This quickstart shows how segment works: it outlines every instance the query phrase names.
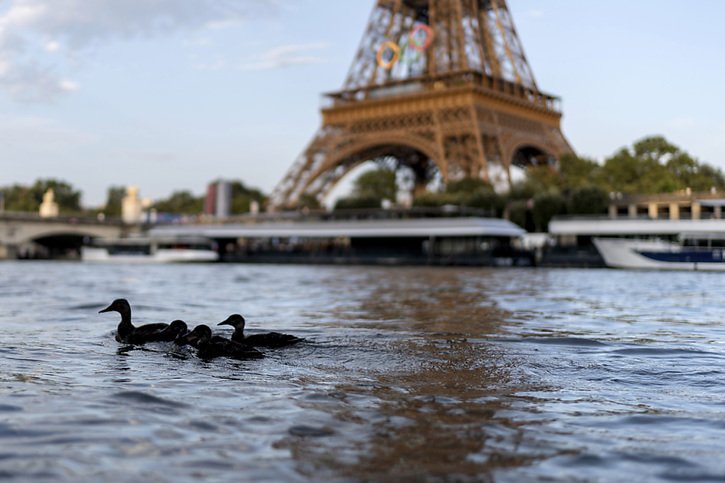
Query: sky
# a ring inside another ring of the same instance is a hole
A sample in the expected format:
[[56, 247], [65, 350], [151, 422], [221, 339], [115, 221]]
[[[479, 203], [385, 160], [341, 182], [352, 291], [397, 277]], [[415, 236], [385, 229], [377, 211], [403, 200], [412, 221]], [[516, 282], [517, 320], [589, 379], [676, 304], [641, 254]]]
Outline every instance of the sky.
[[[319, 128], [321, 93], [340, 89], [362, 36], [375, 0], [0, 0], [0, 187], [15, 183], [29, 184], [39, 178], [61, 178], [82, 191], [84, 206], [103, 205], [109, 186], [139, 185], [142, 196], [159, 199], [183, 188], [202, 195], [209, 181], [220, 178], [237, 179], [270, 193]], [[720, 84], [725, 77], [724, 34], [725, 1], [705, 0], [684, 3], [679, 0], [508, 0], [517, 28], [540, 89], [563, 98], [563, 131], [579, 154], [601, 159], [647, 135], [661, 134], [703, 161], [725, 169], [725, 94]]]

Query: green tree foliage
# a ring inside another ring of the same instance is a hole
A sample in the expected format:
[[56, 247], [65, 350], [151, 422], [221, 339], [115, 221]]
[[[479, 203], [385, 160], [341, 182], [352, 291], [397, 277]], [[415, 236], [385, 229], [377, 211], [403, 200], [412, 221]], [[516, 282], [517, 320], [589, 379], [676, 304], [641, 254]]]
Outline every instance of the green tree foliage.
[[5, 210], [19, 212], [35, 212], [39, 210], [40, 201], [35, 198], [30, 187], [17, 184], [11, 186], [2, 188], [4, 194]]
[[589, 186], [596, 182], [601, 176], [602, 167], [594, 160], [572, 154], [564, 154], [559, 161], [559, 179], [558, 186], [561, 192], [567, 192]]
[[354, 182], [352, 196], [338, 199], [333, 210], [356, 209], [377, 209], [381, 208], [383, 200], [388, 200], [394, 202], [397, 198], [398, 188], [395, 171], [383, 168], [362, 173]]
[[672, 192], [689, 188], [695, 191], [705, 191], [711, 188], [725, 189], [725, 178], [720, 170], [698, 161], [686, 152], [659, 136], [643, 138], [630, 148], [623, 148], [605, 161], [599, 186], [608, 191], [649, 194]]
[[267, 198], [262, 192], [261, 190], [247, 187], [242, 181], [235, 181], [231, 183], [231, 208], [230, 210], [232, 214], [241, 214], [250, 212], [251, 208], [251, 203], [255, 201], [262, 205], [266, 202]]
[[29, 212], [37, 212], [43, 200], [43, 196], [49, 188], [54, 190], [54, 201], [58, 203], [60, 212], [64, 214], [74, 214], [82, 212], [80, 204], [81, 193], [68, 183], [60, 180], [52, 179], [42, 179], [37, 181], [31, 186], [26, 186], [17, 184], [1, 189], [4, 193], [5, 207], [6, 211]]
[[381, 200], [376, 197], [364, 197], [355, 196], [338, 199], [333, 209], [335, 210], [367, 209], [377, 209], [381, 208]]
[[204, 197], [195, 197], [190, 191], [176, 191], [167, 199], [159, 201], [154, 204], [154, 208], [160, 212], [166, 213], [194, 215], [202, 213], [204, 204]]
[[483, 180], [474, 178], [464, 178], [464, 179], [448, 183], [443, 193], [424, 193], [415, 197], [413, 204], [417, 207], [440, 207], [448, 205], [480, 209], [488, 211], [491, 216], [500, 216], [503, 212], [505, 206], [505, 202], [504, 198], [497, 194], [489, 184]]
[[[714, 188], [725, 191], [725, 177], [720, 170], [697, 160], [662, 137], [655, 136], [642, 139], [629, 148], [623, 148], [608, 158], [601, 165], [593, 160], [573, 155], [564, 155], [559, 161], [557, 171], [544, 166], [529, 168], [525, 179], [515, 184], [508, 195], [508, 210], [511, 220], [522, 225], [532, 219], [537, 230], [545, 229], [551, 217], [560, 214], [605, 214], [609, 199], [608, 193], [617, 192], [636, 194], [668, 193], [690, 188], [694, 191], [707, 191]], [[526, 209], [526, 201], [533, 201], [533, 208]], [[522, 212], [531, 216], [523, 216]]]
[[535, 229], [532, 224], [527, 222], [530, 217], [530, 212], [527, 201], [523, 200], [516, 200], [509, 203], [507, 207], [508, 219], [512, 222], [529, 231], [534, 231]]
[[430, 208], [439, 208], [448, 205], [459, 205], [461, 201], [461, 196], [459, 195], [447, 193], [436, 193], [426, 192], [418, 195], [413, 199], [413, 207]]
[[542, 232], [548, 231], [548, 226], [551, 219], [555, 216], [566, 213], [566, 198], [558, 193], [545, 193], [534, 197], [532, 214], [535, 227], [537, 231]]
[[398, 189], [395, 172], [391, 170], [383, 168], [366, 172], [359, 176], [354, 182], [353, 197], [358, 198], [376, 199], [380, 201], [387, 200], [394, 202], [397, 198]]
[[505, 199], [490, 188], [485, 190], [480, 190], [473, 193], [465, 200], [465, 206], [487, 211], [490, 215], [496, 217], [502, 215], [506, 204]]
[[602, 214], [606, 213], [609, 200], [606, 192], [600, 188], [595, 186], [584, 186], [573, 191], [568, 200], [568, 213], [574, 215], [597, 214]]
[[122, 210], [122, 201], [126, 194], [126, 188], [121, 186], [112, 186], [108, 188], [107, 194], [107, 198], [104, 210], [105, 215], [111, 217], [120, 217]]
[[301, 195], [297, 203], [297, 207], [301, 209], [318, 210], [322, 208], [320, 201], [313, 195], [305, 193], [305, 194]]
[[514, 195], [519, 199], [528, 199], [538, 194], [549, 192], [557, 192], [562, 191], [562, 179], [560, 173], [555, 166], [542, 165], [528, 168], [525, 179], [517, 183], [517, 189], [512, 189], [512, 195]]
[[657, 159], [650, 157], [637, 157], [631, 150], [623, 149], [606, 160], [602, 170], [602, 185], [606, 190], [627, 193], [639, 193], [646, 194], [672, 192], [680, 188], [676, 178], [668, 172], [665, 166], [659, 163]]
[[491, 185], [482, 179], [469, 177], [459, 180], [449, 182], [446, 188], [446, 193], [453, 194], [457, 194], [470, 195], [482, 191], [488, 191], [492, 190]]

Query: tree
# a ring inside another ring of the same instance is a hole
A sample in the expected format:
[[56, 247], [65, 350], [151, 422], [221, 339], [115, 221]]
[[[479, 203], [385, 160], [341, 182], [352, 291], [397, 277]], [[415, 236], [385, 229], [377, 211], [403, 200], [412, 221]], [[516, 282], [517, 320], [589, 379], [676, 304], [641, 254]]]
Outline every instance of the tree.
[[251, 205], [254, 200], [261, 205], [265, 203], [267, 198], [259, 189], [251, 188], [247, 187], [242, 181], [235, 181], [231, 183], [231, 208], [230, 210], [232, 214], [239, 214], [251, 212]]
[[632, 150], [623, 148], [605, 161], [602, 171], [602, 186], [609, 192], [639, 193], [650, 194], [677, 191], [679, 182], [660, 162], [663, 156], [664, 145], [661, 150], [648, 152], [644, 146], [655, 147], [650, 141], [636, 143]]
[[107, 191], [107, 198], [104, 210], [105, 215], [111, 217], [117, 217], [121, 216], [122, 210], [122, 201], [126, 194], [126, 188], [121, 186], [110, 186]]
[[532, 214], [534, 223], [537, 231], [542, 232], [548, 231], [548, 226], [550, 221], [554, 216], [566, 213], [566, 199], [561, 195], [557, 193], [545, 193], [535, 197]]
[[398, 189], [395, 171], [383, 168], [366, 172], [359, 176], [354, 182], [353, 197], [360, 198], [376, 199], [380, 201], [385, 200], [396, 201]]
[[448, 205], [459, 205], [461, 199], [459, 195], [444, 193], [425, 192], [414, 197], [413, 204], [414, 207], [427, 208], [439, 208]]
[[596, 182], [601, 176], [602, 166], [594, 160], [572, 154], [564, 154], [559, 161], [559, 187], [561, 192], [568, 192], [591, 185]]
[[481, 191], [491, 191], [492, 189], [491, 185], [485, 181], [479, 178], [474, 178], [469, 177], [459, 180], [449, 182], [446, 187], [446, 192], [456, 194], [465, 194], [469, 195]]
[[375, 197], [361, 197], [355, 196], [338, 199], [334, 207], [334, 210], [359, 209], [377, 209], [381, 208], [381, 200]]
[[160, 212], [176, 214], [198, 214], [203, 211], [204, 201], [204, 197], [196, 197], [188, 191], [176, 191], [167, 199], [159, 201], [154, 204], [154, 208]]
[[574, 215], [595, 215], [602, 214], [606, 212], [609, 200], [606, 192], [600, 188], [595, 186], [584, 186], [573, 191], [568, 200], [568, 213]]
[[507, 207], [508, 219], [522, 228], [528, 231], [536, 231], [531, 220], [531, 215], [527, 201], [521, 200], [516, 200], [509, 203]]
[[303, 193], [300, 197], [297, 203], [297, 207], [301, 209], [318, 210], [322, 208], [322, 206], [320, 202], [316, 196], [307, 193]]
[[8, 211], [31, 212], [37, 212], [43, 200], [43, 196], [49, 188], [54, 190], [54, 200], [58, 204], [60, 212], [65, 214], [70, 213], [78, 213], [82, 211], [80, 204], [81, 195], [80, 191], [74, 189], [69, 183], [54, 179], [42, 179], [37, 181], [30, 187], [17, 184], [4, 188], [5, 209]]
[[602, 171], [601, 187], [608, 191], [650, 194], [672, 192], [688, 188], [698, 191], [704, 191], [714, 187], [720, 189], [725, 189], [725, 177], [721, 171], [709, 165], [698, 161], [690, 155], [660, 136], [653, 136], [637, 141], [631, 148], [623, 148], [605, 161]]
[[41, 201], [36, 200], [29, 187], [17, 184], [3, 188], [6, 211], [25, 212], [37, 212]]
[[54, 193], [54, 200], [58, 205], [61, 213], [78, 213], [82, 210], [80, 204], [81, 192], [73, 188], [71, 184], [60, 180], [52, 179], [42, 179], [35, 182], [31, 190], [39, 206], [43, 199], [43, 195], [51, 188]]
[[481, 209], [489, 212], [491, 217], [501, 216], [505, 207], [506, 203], [505, 199], [496, 193], [491, 189], [486, 190], [480, 190], [470, 195], [466, 200], [465, 205], [471, 208]]

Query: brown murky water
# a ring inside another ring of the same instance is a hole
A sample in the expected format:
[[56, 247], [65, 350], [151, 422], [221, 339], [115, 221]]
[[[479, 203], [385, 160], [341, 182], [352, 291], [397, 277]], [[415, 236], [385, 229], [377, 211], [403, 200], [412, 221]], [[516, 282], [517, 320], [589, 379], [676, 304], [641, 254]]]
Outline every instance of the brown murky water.
[[[583, 480], [725, 480], [722, 433], [725, 428], [723, 296], [716, 274], [603, 271], [292, 267], [224, 265], [120, 267], [54, 263], [0, 263], [0, 477], [11, 480], [94, 481], [511, 481], [550, 479]], [[127, 351], [111, 338], [118, 316], [96, 313], [119, 295], [131, 299], [138, 322], [186, 320], [191, 324], [216, 322], [237, 311], [246, 315], [249, 328], [285, 331], [308, 338], [306, 344], [271, 352], [264, 361], [199, 361], [192, 352], [161, 343]]]

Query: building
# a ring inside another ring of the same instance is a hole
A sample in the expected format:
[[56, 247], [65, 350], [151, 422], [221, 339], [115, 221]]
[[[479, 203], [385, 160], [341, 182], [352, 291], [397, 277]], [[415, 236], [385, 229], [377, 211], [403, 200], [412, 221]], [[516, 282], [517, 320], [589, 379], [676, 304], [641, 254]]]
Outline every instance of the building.
[[207, 188], [207, 192], [205, 202], [204, 213], [219, 219], [229, 218], [231, 211], [232, 188], [230, 182], [222, 180], [218, 180], [209, 184]]
[[722, 219], [722, 208], [725, 203], [725, 193], [718, 193], [716, 189], [706, 192], [695, 193], [688, 189], [674, 193], [650, 195], [626, 195], [619, 193], [610, 193], [609, 218], [640, 218], [677, 220], [682, 219]]

